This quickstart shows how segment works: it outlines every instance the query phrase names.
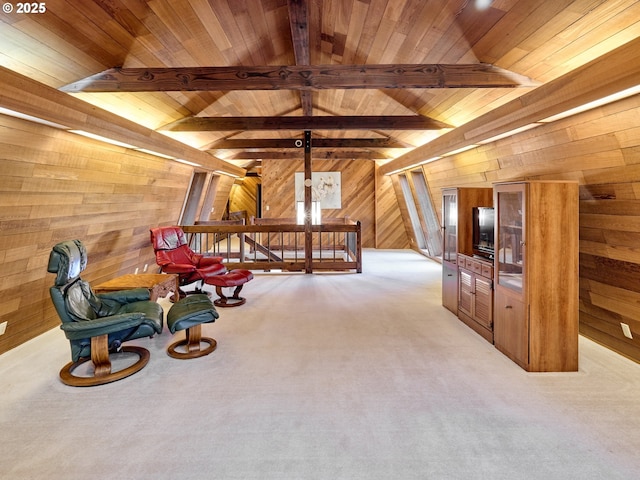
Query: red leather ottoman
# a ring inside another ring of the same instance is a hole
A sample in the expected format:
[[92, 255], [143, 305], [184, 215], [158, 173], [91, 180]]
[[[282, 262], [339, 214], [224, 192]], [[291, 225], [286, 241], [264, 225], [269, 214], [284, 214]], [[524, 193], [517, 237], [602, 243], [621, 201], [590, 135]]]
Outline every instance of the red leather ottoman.
[[[222, 275], [216, 275], [205, 278], [205, 283], [215, 286], [217, 295], [220, 297], [213, 302], [217, 307], [232, 307], [239, 306], [245, 303], [247, 299], [238, 296], [245, 283], [253, 279], [253, 275], [251, 271], [243, 269], [234, 269]], [[224, 296], [222, 289], [228, 287], [236, 287], [231, 297]]]

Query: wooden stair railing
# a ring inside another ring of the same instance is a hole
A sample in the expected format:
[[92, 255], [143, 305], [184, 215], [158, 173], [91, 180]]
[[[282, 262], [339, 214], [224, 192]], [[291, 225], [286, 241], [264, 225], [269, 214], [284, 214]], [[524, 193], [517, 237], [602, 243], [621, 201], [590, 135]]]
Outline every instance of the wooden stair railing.
[[[305, 241], [298, 241], [299, 237], [305, 235], [304, 226], [291, 223], [273, 224], [270, 218], [267, 225], [244, 225], [239, 222], [223, 221], [199, 222], [195, 225], [181, 226], [189, 238], [190, 247], [195, 251], [207, 255], [222, 256], [228, 269], [241, 268], [253, 270], [271, 270], [298, 271], [305, 270], [305, 260], [310, 259], [313, 269], [343, 271], [354, 270], [360, 274], [362, 270], [361, 227], [360, 222], [348, 222], [341, 218], [339, 222], [313, 226], [311, 230], [312, 242], [312, 251], [304, 251]], [[283, 241], [285, 234], [294, 241], [288, 242]], [[333, 252], [333, 257], [327, 258], [326, 252]]]

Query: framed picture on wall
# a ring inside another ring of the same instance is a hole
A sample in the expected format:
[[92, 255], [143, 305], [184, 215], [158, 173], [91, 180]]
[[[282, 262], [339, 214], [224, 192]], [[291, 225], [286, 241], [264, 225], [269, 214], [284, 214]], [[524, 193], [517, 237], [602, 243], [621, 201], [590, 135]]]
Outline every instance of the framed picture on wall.
[[[319, 201], [322, 209], [341, 209], [341, 172], [312, 172], [312, 201]], [[295, 196], [296, 202], [304, 201], [304, 172], [295, 172]]]

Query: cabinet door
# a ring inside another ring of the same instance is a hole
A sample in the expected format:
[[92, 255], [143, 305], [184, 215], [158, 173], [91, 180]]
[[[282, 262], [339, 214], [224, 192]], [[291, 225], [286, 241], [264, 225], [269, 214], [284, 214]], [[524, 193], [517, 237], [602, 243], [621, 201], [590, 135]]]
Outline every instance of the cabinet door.
[[529, 316], [524, 303], [520, 299], [519, 295], [514, 295], [511, 290], [498, 285], [496, 288], [496, 294], [494, 332], [494, 342], [496, 347], [515, 362], [527, 370], [529, 363]]
[[457, 259], [457, 236], [458, 224], [457, 197], [456, 192], [445, 192], [443, 195], [442, 221], [443, 229], [443, 260], [449, 262], [456, 263]]
[[490, 330], [492, 329], [493, 317], [492, 307], [493, 303], [492, 298], [493, 293], [492, 288], [492, 280], [475, 275], [474, 278], [474, 289], [475, 294], [474, 315], [475, 320]]
[[473, 316], [473, 306], [474, 298], [473, 281], [475, 277], [472, 273], [466, 270], [460, 269], [459, 272], [459, 310], [471, 317]]
[[442, 268], [443, 272], [442, 289], [442, 300], [443, 306], [457, 315], [458, 311], [458, 270], [456, 265], [452, 265], [451, 263], [443, 262]]
[[523, 293], [524, 289], [523, 283], [525, 268], [525, 193], [526, 186], [521, 184], [502, 186], [495, 190], [495, 197], [497, 209], [496, 221], [497, 245], [495, 253], [497, 284], [516, 292]]

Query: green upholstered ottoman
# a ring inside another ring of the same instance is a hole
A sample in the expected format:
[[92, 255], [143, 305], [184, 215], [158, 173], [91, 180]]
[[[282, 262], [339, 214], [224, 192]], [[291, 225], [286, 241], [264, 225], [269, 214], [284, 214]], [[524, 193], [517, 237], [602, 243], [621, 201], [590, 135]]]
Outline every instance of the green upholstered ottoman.
[[[168, 355], [174, 358], [183, 359], [195, 358], [207, 355], [216, 349], [217, 343], [215, 339], [207, 337], [202, 337], [201, 327], [203, 323], [213, 323], [219, 316], [212, 302], [206, 294], [193, 294], [188, 296], [172, 305], [167, 315], [167, 325], [172, 334], [181, 330], [186, 330], [186, 338], [170, 345], [167, 350]], [[206, 348], [202, 348], [202, 343], [207, 344]]]

